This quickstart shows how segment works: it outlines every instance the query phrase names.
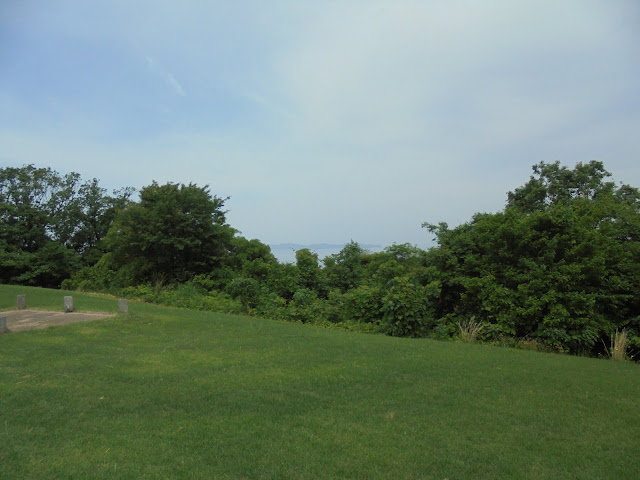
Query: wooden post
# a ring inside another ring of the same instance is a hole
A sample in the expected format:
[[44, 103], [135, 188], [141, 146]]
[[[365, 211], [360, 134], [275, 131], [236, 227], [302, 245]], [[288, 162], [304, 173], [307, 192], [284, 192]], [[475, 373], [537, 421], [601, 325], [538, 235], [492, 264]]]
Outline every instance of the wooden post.
[[72, 296], [65, 296], [64, 299], [64, 308], [65, 313], [69, 313], [74, 311], [73, 305], [73, 301]]
[[7, 332], [7, 321], [6, 317], [0, 317], [0, 334], [3, 334]]
[[17, 295], [17, 309], [19, 310], [26, 309], [26, 295]]

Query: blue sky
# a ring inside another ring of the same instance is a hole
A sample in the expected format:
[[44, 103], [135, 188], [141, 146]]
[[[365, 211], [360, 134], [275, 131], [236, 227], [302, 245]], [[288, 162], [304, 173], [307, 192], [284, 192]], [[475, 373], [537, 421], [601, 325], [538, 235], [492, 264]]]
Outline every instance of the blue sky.
[[635, 0], [493, 1], [398, 0], [286, 1], [68, 1], [3, 0], [0, 4], [0, 166], [18, 166], [29, 163], [98, 178], [107, 189], [169, 181], [207, 185], [219, 196], [230, 196], [228, 221], [246, 236], [270, 243], [342, 243], [350, 240], [383, 245], [408, 242], [425, 247], [431, 238], [420, 223], [446, 221], [453, 226], [470, 219], [474, 212], [501, 210], [508, 192], [527, 181], [534, 163], [559, 160], [568, 166], [598, 158], [617, 179], [640, 188], [640, 6]]

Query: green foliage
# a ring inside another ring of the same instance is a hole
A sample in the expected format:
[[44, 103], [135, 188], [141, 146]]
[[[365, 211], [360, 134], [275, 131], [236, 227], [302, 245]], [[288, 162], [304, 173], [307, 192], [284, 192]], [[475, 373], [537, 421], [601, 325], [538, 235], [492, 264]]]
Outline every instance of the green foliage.
[[256, 239], [249, 240], [240, 236], [236, 236], [231, 239], [229, 256], [227, 263], [234, 272], [239, 272], [241, 276], [253, 278], [259, 281], [266, 281], [272, 274], [278, 262], [274, 255], [272, 254], [269, 246]]
[[352, 241], [320, 264], [317, 254], [305, 248], [296, 252], [296, 265], [278, 263], [266, 244], [239, 236], [226, 222], [223, 199], [211, 195], [205, 186], [154, 183], [141, 191], [139, 202], [129, 202], [130, 188], [108, 197], [96, 180], [82, 183], [77, 173], [62, 176], [51, 170], [32, 167], [0, 169], [0, 281], [110, 292], [130, 286], [132, 296], [169, 305], [224, 311], [237, 311], [286, 320], [350, 328], [356, 324], [397, 336], [428, 336], [444, 339], [455, 337], [463, 329], [460, 319], [477, 318], [482, 340], [501, 345], [533, 345], [537, 349], [603, 356], [612, 331], [626, 331], [629, 351], [640, 350], [640, 192], [636, 188], [610, 181], [602, 162], [594, 161], [569, 168], [556, 163], [535, 165], [528, 183], [508, 193], [505, 210], [495, 213], [477, 213], [469, 222], [450, 229], [446, 223], [422, 225], [437, 237], [438, 246], [427, 251], [409, 244], [396, 244], [371, 254]]
[[418, 284], [414, 283], [408, 276], [394, 278], [386, 288], [386, 292], [382, 299], [383, 324], [387, 333], [393, 336], [405, 336], [418, 337], [425, 336], [434, 323], [430, 315], [430, 310], [424, 288]]
[[381, 287], [373, 285], [364, 285], [350, 290], [343, 296], [343, 308], [346, 319], [364, 323], [380, 323], [383, 317], [383, 303], [384, 291]]
[[260, 289], [259, 283], [255, 279], [246, 277], [237, 277], [231, 281], [227, 287], [227, 291], [231, 296], [233, 298], [239, 300], [246, 310], [255, 307], [259, 301]]
[[140, 191], [140, 202], [130, 205], [116, 217], [107, 235], [107, 245], [111, 251], [114, 270], [130, 269], [124, 279], [129, 286], [162, 278], [169, 282], [183, 282], [198, 274], [207, 274], [220, 267], [228, 257], [233, 231], [226, 223], [225, 214], [223, 210], [225, 199], [210, 196], [207, 187], [201, 188], [193, 184], [181, 185], [169, 183], [161, 186], [154, 182]]
[[322, 307], [318, 299], [318, 295], [315, 291], [302, 287], [297, 290], [287, 308], [287, 314], [290, 320], [303, 323], [313, 323], [319, 321]]
[[301, 288], [309, 290], [314, 292], [318, 295], [325, 297], [327, 293], [326, 282], [323, 270], [320, 267], [317, 254], [306, 248], [296, 251], [296, 259], [297, 285]]
[[337, 254], [326, 257], [323, 261], [324, 265], [324, 272], [327, 279], [327, 283], [330, 288], [337, 288], [343, 293], [351, 289], [356, 288], [361, 284], [364, 271], [362, 263], [366, 251], [359, 246], [358, 243], [351, 241]]
[[61, 244], [53, 241], [47, 241], [35, 252], [6, 251], [1, 254], [2, 269], [6, 272], [13, 272], [9, 279], [11, 283], [23, 285], [57, 287], [62, 284], [62, 279], [67, 277], [73, 272], [80, 268], [81, 264], [80, 260], [74, 252]]
[[61, 282], [84, 265], [93, 264], [102, 255], [103, 241], [109, 226], [117, 211], [126, 205], [133, 189], [125, 189], [114, 193], [113, 197], [108, 196], [95, 179], [82, 183], [79, 173], [71, 173], [63, 176], [49, 168], [37, 168], [31, 164], [20, 168], [0, 168], [0, 281], [20, 284], [59, 287]]
[[495, 214], [476, 214], [471, 222], [450, 230], [446, 224], [425, 225], [438, 238], [439, 248], [429, 253], [428, 262], [437, 268], [444, 287], [435, 307], [439, 317], [468, 317], [475, 315], [486, 327], [484, 334], [490, 338], [505, 335], [534, 338], [556, 350], [595, 354], [601, 353], [601, 341], [612, 329], [629, 327], [640, 311], [640, 235], [639, 192], [631, 187], [602, 181], [608, 174], [598, 161], [569, 170], [556, 164], [534, 166], [535, 175], [525, 186], [510, 193], [507, 209]]
[[304, 288], [299, 288], [295, 293], [293, 297], [293, 301], [297, 306], [306, 307], [313, 305], [317, 299], [317, 293], [311, 290]]
[[599, 195], [612, 193], [616, 188], [614, 182], [604, 182], [605, 178], [610, 177], [610, 173], [605, 170], [602, 162], [592, 161], [586, 164], [578, 163], [573, 170], [561, 165], [559, 161], [549, 164], [542, 162], [533, 166], [534, 174], [524, 186], [508, 193], [507, 207], [515, 207], [522, 211], [529, 213], [536, 211], [545, 211], [550, 205], [567, 204], [577, 199], [593, 200]]
[[294, 294], [298, 288], [298, 273], [296, 266], [291, 264], [275, 264], [271, 269], [270, 273], [265, 282], [267, 289], [285, 300], [292, 300]]
[[347, 294], [343, 294], [338, 290], [334, 289], [329, 291], [328, 298], [324, 303], [323, 316], [324, 323], [330, 323], [335, 324], [344, 322], [361, 323], [357, 320], [351, 319], [348, 313], [347, 298]]
[[251, 312], [257, 316], [274, 319], [283, 320], [288, 320], [287, 307], [287, 300], [272, 292], [265, 292], [263, 290], [258, 298], [258, 301], [255, 307]]
[[162, 287], [158, 285], [145, 284], [133, 287], [127, 287], [119, 290], [118, 295], [122, 297], [141, 300], [145, 302], [180, 308], [186, 308], [194, 310], [210, 311], [224, 313], [242, 313], [245, 309], [243, 305], [238, 301], [233, 299], [227, 294], [217, 291], [206, 292], [196, 283], [187, 282], [187, 283], [171, 287]]
[[365, 283], [381, 286], [385, 285], [395, 277], [407, 275], [411, 277], [415, 282], [425, 285], [433, 279], [426, 269], [426, 252], [413, 245], [407, 244], [394, 244], [384, 249], [384, 251], [365, 255], [362, 258], [364, 270], [363, 277]]

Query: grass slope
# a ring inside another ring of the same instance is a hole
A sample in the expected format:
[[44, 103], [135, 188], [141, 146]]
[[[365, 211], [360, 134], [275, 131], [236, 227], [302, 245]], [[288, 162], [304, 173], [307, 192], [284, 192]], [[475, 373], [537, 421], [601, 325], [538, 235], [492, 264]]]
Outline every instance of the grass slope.
[[74, 304], [74, 310], [81, 312], [95, 312], [118, 313], [118, 307], [117, 300], [110, 296], [99, 294], [90, 294], [61, 290], [46, 289], [37, 287], [30, 287], [6, 285], [0, 285], [0, 311], [16, 309], [17, 302], [16, 295], [26, 295], [27, 309], [60, 311], [64, 311], [64, 296], [73, 296]]
[[[244, 478], [248, 479], [399, 478], [469, 479], [480, 478], [557, 479], [633, 478], [640, 469], [640, 417], [638, 413], [640, 382], [639, 365], [474, 345], [356, 334], [265, 320], [132, 304], [132, 313], [101, 322], [74, 324], [0, 336], [0, 479], [94, 478]], [[15, 306], [15, 293], [27, 293], [30, 307], [62, 309], [63, 292], [0, 286], [0, 309]], [[116, 311], [116, 299], [73, 293], [78, 309]]]

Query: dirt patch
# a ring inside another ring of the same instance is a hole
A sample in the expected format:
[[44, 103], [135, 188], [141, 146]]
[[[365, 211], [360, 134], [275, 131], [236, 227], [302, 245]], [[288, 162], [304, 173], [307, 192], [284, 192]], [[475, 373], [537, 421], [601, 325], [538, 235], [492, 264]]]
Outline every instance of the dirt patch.
[[68, 313], [52, 311], [28, 310], [15, 310], [11, 311], [0, 312], [0, 317], [6, 317], [7, 321], [7, 327], [9, 331], [16, 332], [24, 330], [45, 328], [50, 326], [98, 320], [115, 316], [114, 314], [104, 313], [90, 313], [76, 312]]

